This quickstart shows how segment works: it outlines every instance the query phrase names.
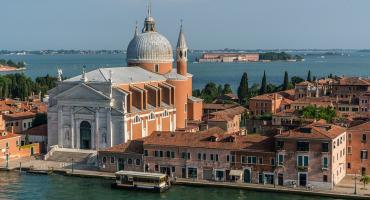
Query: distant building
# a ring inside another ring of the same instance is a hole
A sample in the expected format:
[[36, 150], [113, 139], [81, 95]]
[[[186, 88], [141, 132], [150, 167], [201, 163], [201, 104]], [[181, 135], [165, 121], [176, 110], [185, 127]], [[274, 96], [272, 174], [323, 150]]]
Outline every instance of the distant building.
[[200, 63], [201, 62], [222, 62], [226, 63], [235, 62], [258, 62], [259, 60], [259, 54], [257, 53], [204, 53], [201, 58], [198, 59]]

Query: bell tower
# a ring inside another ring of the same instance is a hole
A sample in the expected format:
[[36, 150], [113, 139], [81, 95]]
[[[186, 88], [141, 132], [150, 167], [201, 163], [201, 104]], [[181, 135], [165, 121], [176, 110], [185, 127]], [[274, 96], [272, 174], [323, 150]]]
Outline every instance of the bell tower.
[[183, 26], [181, 21], [181, 23], [180, 30], [178, 39], [176, 53], [177, 69], [177, 73], [182, 75], [185, 76], [187, 75], [187, 69], [188, 53], [188, 49], [184, 33], [183, 32]]

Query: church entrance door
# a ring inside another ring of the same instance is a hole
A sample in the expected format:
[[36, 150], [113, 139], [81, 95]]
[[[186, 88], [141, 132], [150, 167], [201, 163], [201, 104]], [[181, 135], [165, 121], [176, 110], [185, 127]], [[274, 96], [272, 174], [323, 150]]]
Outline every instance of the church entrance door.
[[82, 121], [80, 125], [80, 149], [91, 149], [91, 126], [89, 122], [85, 121]]

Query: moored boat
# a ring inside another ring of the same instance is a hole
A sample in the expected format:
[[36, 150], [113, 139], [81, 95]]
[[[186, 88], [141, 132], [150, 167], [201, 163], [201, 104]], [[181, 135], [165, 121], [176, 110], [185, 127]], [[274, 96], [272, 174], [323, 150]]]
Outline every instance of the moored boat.
[[164, 174], [154, 173], [139, 172], [133, 171], [119, 171], [115, 173], [116, 177], [116, 181], [112, 185], [112, 187], [116, 188], [120, 188], [132, 190], [146, 190], [158, 192], [163, 192], [170, 188], [170, 181], [167, 175]]

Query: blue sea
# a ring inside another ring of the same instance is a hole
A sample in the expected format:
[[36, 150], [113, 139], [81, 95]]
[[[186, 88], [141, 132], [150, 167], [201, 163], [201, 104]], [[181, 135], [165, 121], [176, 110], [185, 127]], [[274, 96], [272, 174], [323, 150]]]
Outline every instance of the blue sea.
[[[215, 82], [219, 84], [230, 83], [235, 92], [243, 72], [248, 72], [249, 84], [260, 83], [264, 70], [266, 73], [268, 82], [275, 84], [282, 84], [284, 72], [288, 70], [289, 76], [299, 76], [306, 78], [308, 70], [311, 70], [312, 76], [321, 77], [331, 74], [336, 75], [355, 76], [370, 77], [370, 53], [362, 53], [355, 51], [350, 51], [343, 54], [328, 55], [315, 53], [304, 55], [306, 61], [298, 62], [277, 61], [266, 63], [259, 62], [255, 63], [194, 63], [195, 57], [200, 55], [191, 53], [188, 70], [194, 75], [193, 82], [194, 89], [201, 88], [208, 82]], [[67, 77], [72, 77], [80, 74], [84, 65], [85, 65], [88, 71], [101, 67], [111, 67], [126, 66], [125, 54], [114, 54], [86, 55], [74, 54], [72, 55], [0, 55], [0, 58], [11, 59], [15, 61], [25, 61], [27, 64], [27, 69], [23, 72], [32, 78], [39, 76], [51, 75], [55, 76], [57, 67], [63, 68], [63, 75]], [[288, 52], [292, 54], [298, 54], [302, 52]]]

